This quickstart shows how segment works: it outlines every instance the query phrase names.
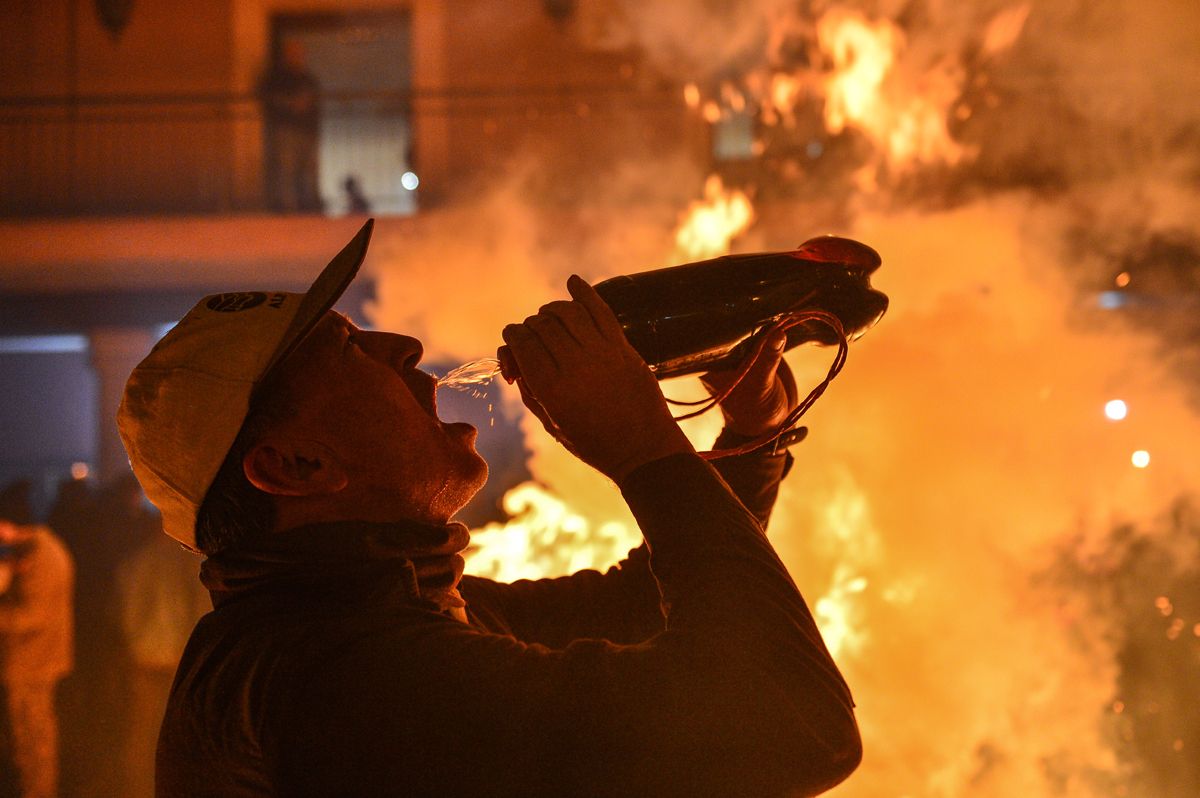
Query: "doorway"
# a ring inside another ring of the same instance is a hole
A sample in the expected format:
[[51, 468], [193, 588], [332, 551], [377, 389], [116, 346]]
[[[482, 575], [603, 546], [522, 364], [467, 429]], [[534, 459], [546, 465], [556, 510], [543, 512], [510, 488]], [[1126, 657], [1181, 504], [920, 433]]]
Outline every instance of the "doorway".
[[297, 42], [305, 53], [308, 68], [318, 85], [321, 102], [317, 173], [319, 191], [326, 214], [369, 213], [380, 215], [408, 215], [416, 212], [418, 179], [411, 161], [411, 19], [408, 11], [396, 11], [275, 15], [272, 21], [272, 52], [281, 52], [285, 42]]

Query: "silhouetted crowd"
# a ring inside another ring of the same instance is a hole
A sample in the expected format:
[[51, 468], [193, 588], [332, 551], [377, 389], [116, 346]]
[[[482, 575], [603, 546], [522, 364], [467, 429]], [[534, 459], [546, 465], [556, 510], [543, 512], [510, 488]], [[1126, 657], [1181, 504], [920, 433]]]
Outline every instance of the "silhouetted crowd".
[[86, 480], [64, 480], [45, 519], [36, 519], [30, 503], [31, 483], [19, 480], [0, 491], [0, 788], [0, 798], [59, 796], [153, 796], [153, 764], [157, 732], [176, 665], [195, 621], [212, 606], [198, 579], [199, 559], [162, 534], [158, 513], [146, 501], [133, 475], [126, 475], [100, 488]]

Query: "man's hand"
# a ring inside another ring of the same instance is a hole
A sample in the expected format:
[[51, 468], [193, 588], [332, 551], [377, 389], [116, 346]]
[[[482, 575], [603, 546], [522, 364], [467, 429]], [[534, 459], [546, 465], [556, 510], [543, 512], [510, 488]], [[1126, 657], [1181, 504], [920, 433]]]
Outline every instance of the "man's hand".
[[573, 301], [552, 301], [522, 323], [507, 325], [502, 334], [520, 375], [516, 380], [525, 404], [541, 420], [546, 429], [578, 457], [619, 483], [637, 466], [674, 453], [695, 451], [672, 417], [655, 379], [642, 359], [628, 343], [616, 317], [591, 286], [574, 274], [566, 284]]
[[[786, 341], [786, 333], [777, 331], [766, 341], [754, 363], [738, 385], [720, 405], [727, 429], [747, 437], [756, 437], [776, 431], [798, 403], [797, 389], [793, 376], [782, 354]], [[717, 395], [729, 385], [737, 374], [735, 370], [707, 372], [700, 378], [710, 395]]]

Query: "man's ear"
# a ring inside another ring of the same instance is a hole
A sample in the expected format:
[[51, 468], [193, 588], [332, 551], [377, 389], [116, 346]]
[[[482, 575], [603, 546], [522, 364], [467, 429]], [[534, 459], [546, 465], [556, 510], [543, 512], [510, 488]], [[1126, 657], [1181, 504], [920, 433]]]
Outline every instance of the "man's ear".
[[282, 496], [308, 496], [331, 495], [339, 492], [348, 484], [348, 477], [343, 466], [327, 446], [313, 441], [267, 438], [254, 445], [243, 458], [243, 470], [250, 483], [265, 493]]

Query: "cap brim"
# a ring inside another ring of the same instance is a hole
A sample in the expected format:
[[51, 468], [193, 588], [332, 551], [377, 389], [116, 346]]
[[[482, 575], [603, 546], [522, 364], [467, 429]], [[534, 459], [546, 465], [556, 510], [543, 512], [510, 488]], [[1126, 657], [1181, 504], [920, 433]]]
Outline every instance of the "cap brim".
[[354, 237], [328, 264], [306, 292], [295, 315], [285, 332], [276, 350], [271, 357], [260, 381], [264, 383], [273, 370], [291, 354], [326, 313], [333, 307], [357, 274], [365, 258], [373, 229], [374, 218], [367, 220]]

